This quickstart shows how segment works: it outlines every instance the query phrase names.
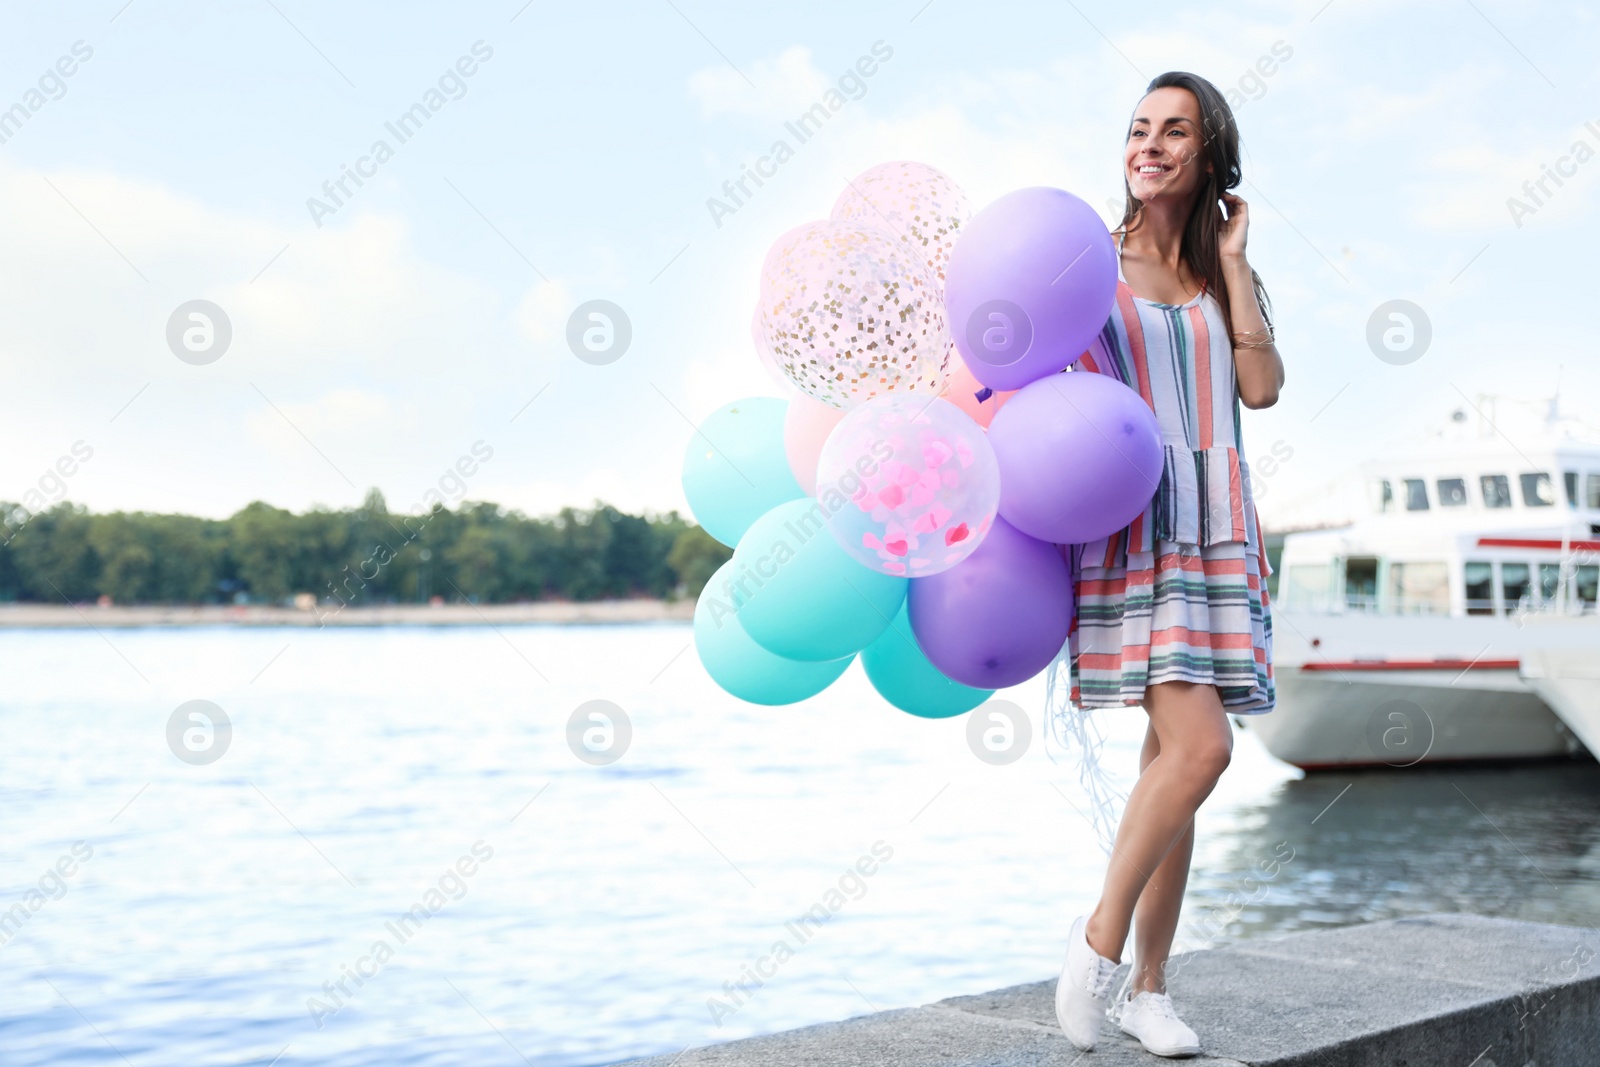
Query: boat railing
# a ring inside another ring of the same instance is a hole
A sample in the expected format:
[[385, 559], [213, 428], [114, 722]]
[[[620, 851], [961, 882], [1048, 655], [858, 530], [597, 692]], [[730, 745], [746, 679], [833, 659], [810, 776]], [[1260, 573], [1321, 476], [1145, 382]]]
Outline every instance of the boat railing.
[[[1515, 603], [1507, 604], [1503, 612], [1497, 610], [1497, 603], [1492, 599], [1469, 599], [1465, 601], [1465, 613], [1469, 615], [1491, 615], [1501, 614], [1515, 618], [1534, 616], [1576, 616], [1597, 614], [1597, 605], [1592, 601], [1585, 601], [1575, 597], [1541, 599], [1525, 592]], [[1345, 613], [1397, 615], [1428, 615], [1445, 616], [1450, 614], [1450, 605], [1436, 597], [1381, 597], [1371, 594], [1347, 593], [1342, 601]], [[1333, 605], [1322, 603], [1305, 604], [1307, 611], [1325, 610]]]
[[1535, 598], [1528, 594], [1524, 594], [1507, 614], [1519, 620], [1530, 616], [1553, 617], [1563, 617], [1593, 615], [1597, 613], [1597, 605], [1593, 602], [1587, 602], [1577, 597], [1542, 599]]

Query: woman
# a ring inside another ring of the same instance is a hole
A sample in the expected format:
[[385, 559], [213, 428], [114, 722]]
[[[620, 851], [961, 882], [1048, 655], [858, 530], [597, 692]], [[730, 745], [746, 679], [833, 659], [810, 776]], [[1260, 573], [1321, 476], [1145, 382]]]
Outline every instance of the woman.
[[[1111, 375], [1138, 390], [1157, 415], [1165, 448], [1164, 476], [1148, 510], [1125, 529], [1074, 552], [1078, 618], [1069, 639], [1072, 716], [1094, 708], [1142, 705], [1148, 716], [1139, 779], [1128, 797], [1097, 907], [1074, 922], [1055, 1004], [1061, 1028], [1079, 1049], [1093, 1049], [1102, 1019], [1108, 1014], [1154, 1054], [1179, 1057], [1200, 1051], [1195, 1033], [1178, 1018], [1165, 991], [1164, 967], [1176, 929], [1194, 842], [1194, 814], [1232, 758], [1229, 714], [1261, 714], [1274, 708], [1266, 563], [1239, 430], [1238, 407], [1264, 408], [1276, 403], [1284, 377], [1260, 281], [1246, 261], [1247, 205], [1231, 191], [1241, 183], [1238, 134], [1227, 102], [1211, 83], [1193, 74], [1173, 72], [1154, 78], [1131, 120], [1124, 156], [1127, 205], [1118, 237], [1120, 264], [1117, 306], [1100, 337], [1073, 369]], [[1133, 924], [1138, 932], [1129, 981], [1108, 1010], [1109, 985]]]

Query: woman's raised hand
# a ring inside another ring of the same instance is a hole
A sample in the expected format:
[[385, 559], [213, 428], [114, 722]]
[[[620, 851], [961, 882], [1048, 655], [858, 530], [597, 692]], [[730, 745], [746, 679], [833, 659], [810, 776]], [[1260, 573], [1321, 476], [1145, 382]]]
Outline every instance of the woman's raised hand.
[[1240, 196], [1224, 192], [1221, 199], [1229, 216], [1221, 222], [1219, 228], [1219, 253], [1222, 259], [1244, 259], [1248, 221], [1248, 205]]

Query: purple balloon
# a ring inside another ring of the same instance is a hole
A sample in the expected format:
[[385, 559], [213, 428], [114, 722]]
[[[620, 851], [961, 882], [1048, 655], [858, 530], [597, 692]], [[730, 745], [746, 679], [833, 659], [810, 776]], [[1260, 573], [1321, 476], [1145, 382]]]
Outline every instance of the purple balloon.
[[1009, 193], [982, 210], [963, 226], [950, 256], [945, 294], [948, 323], [954, 342], [971, 373], [984, 385], [997, 390], [1013, 390], [1061, 370], [1080, 357], [1105, 325], [1114, 307], [1118, 279], [1116, 249], [1106, 225], [1088, 204], [1064, 190], [1034, 186]]
[[1073, 592], [1069, 567], [1057, 546], [1025, 535], [999, 517], [981, 543], [968, 558], [946, 571], [910, 581], [907, 607], [913, 633], [924, 655], [947, 677], [973, 688], [998, 689], [1022, 683], [1048, 666], [1065, 643], [1073, 615]]
[[988, 436], [999, 463], [1001, 488], [999, 514], [1017, 529], [1040, 540], [1063, 544], [1090, 542], [1128, 526], [1152, 501], [1163, 472], [1163, 440], [1153, 411], [1137, 392], [1106, 375], [1083, 370], [1044, 378], [1015, 393], [993, 419]]

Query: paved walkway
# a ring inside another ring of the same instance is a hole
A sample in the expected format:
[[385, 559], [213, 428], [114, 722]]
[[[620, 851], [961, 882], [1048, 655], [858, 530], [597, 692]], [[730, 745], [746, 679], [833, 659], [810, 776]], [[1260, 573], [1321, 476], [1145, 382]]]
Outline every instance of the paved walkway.
[[[1182, 954], [1169, 963], [1169, 988], [1181, 1013], [1200, 1036], [1203, 1054], [1183, 1061], [1195, 1067], [1429, 1067], [1590, 1067], [1600, 1063], [1600, 934], [1593, 930], [1454, 914], [1437, 914], [1299, 934]], [[1050, 1065], [1104, 1067], [1162, 1063], [1107, 1021], [1097, 1050], [1080, 1054], [1057, 1029], [1053, 1012], [1054, 980], [688, 1051], [684, 1054], [631, 1061], [637, 1067], [740, 1067], [822, 1067], [835, 1064], [886, 1067]]]

